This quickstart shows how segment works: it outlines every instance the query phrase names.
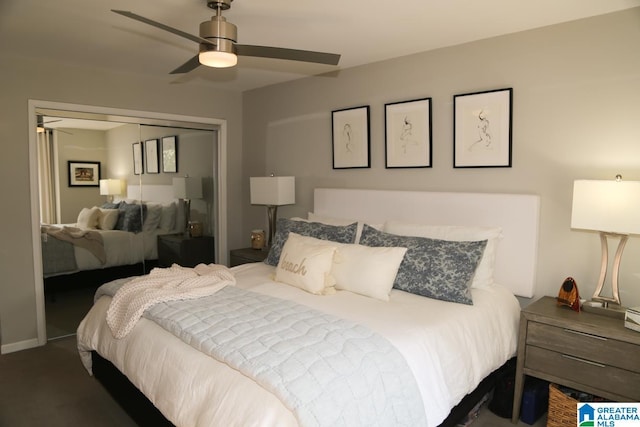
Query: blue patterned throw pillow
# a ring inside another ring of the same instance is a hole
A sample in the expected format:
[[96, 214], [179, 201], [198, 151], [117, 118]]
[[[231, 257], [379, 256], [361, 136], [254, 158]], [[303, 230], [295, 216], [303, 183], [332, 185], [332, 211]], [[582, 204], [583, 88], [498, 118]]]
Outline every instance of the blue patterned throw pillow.
[[129, 204], [122, 202], [119, 207], [118, 219], [114, 229], [136, 233], [142, 231], [143, 219], [146, 215], [147, 205]]
[[313, 237], [319, 239], [332, 241], [340, 243], [354, 243], [357, 230], [357, 222], [346, 226], [335, 226], [315, 222], [299, 221], [282, 218], [278, 218], [276, 225], [276, 231], [267, 257], [264, 262], [269, 265], [277, 266], [279, 261], [281, 252], [290, 232], [293, 232], [303, 236]]
[[408, 249], [398, 271], [393, 287], [408, 292], [440, 300], [473, 305], [469, 286], [487, 243], [487, 240], [456, 242], [421, 237], [401, 236], [382, 232], [365, 224], [360, 240], [360, 244], [375, 247], [404, 247]]

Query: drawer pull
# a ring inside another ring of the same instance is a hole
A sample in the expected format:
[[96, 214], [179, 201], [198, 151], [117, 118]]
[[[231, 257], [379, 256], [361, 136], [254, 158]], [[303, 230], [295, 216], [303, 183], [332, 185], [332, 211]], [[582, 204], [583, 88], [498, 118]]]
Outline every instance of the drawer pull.
[[604, 368], [606, 367], [606, 365], [599, 363], [591, 361], [576, 357], [564, 354], [562, 354], [562, 357], [565, 358], [575, 361], [592, 365], [597, 367]]
[[573, 330], [564, 328], [566, 329], [564, 329], [565, 332], [574, 334], [586, 337], [598, 339], [603, 341], [607, 341], [608, 339], [605, 337], [603, 337], [586, 333]]

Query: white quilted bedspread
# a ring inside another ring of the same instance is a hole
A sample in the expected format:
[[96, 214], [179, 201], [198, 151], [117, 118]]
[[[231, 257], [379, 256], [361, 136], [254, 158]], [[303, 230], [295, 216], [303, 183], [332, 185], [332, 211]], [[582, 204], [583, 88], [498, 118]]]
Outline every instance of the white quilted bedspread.
[[403, 357], [387, 340], [365, 327], [289, 301], [228, 286], [211, 296], [189, 301], [173, 301], [154, 305], [145, 313], [145, 317], [151, 319], [193, 347], [243, 373], [274, 394], [292, 411], [303, 426], [425, 426], [426, 421], [422, 400], [413, 375]]

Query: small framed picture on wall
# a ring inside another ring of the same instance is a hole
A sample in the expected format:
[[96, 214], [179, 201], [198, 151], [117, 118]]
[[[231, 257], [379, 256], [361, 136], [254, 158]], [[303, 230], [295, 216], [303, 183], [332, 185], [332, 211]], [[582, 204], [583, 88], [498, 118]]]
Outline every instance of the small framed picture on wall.
[[512, 167], [512, 104], [513, 90], [509, 88], [465, 94], [454, 95], [454, 168]]
[[177, 143], [177, 136], [168, 136], [162, 138], [162, 173], [178, 173]]
[[333, 169], [360, 168], [370, 168], [369, 106], [358, 107], [332, 111], [332, 133]]
[[135, 175], [139, 175], [143, 173], [143, 158], [142, 145], [140, 142], [132, 143], [133, 155], [133, 171]]
[[68, 161], [68, 183], [69, 187], [98, 187], [100, 178], [100, 162], [82, 161]]
[[144, 142], [144, 147], [146, 162], [146, 172], [150, 174], [159, 174], [159, 160], [158, 139], [151, 139]]
[[424, 168], [431, 167], [431, 98], [413, 100], [385, 104], [385, 154], [386, 168]]

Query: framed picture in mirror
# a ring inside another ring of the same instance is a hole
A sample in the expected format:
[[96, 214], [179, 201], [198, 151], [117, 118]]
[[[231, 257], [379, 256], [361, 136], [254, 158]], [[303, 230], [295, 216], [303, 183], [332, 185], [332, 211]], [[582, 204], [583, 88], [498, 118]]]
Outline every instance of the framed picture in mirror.
[[82, 161], [68, 161], [68, 183], [69, 187], [98, 187], [100, 178], [100, 162]]
[[177, 136], [167, 136], [162, 138], [162, 173], [178, 173], [177, 147]]
[[144, 142], [144, 147], [146, 162], [146, 172], [150, 174], [159, 174], [159, 160], [158, 139], [151, 139]]
[[132, 143], [133, 153], [133, 171], [135, 175], [140, 175], [143, 171], [143, 162], [142, 145], [140, 142]]

